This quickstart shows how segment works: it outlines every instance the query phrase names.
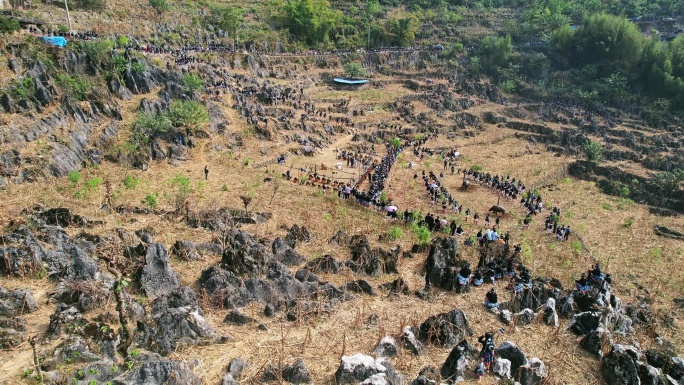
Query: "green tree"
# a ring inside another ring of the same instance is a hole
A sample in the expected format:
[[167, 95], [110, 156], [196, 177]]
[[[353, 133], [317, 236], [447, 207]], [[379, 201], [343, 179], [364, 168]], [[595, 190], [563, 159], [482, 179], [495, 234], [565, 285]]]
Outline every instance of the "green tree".
[[408, 14], [402, 17], [390, 17], [386, 22], [384, 27], [387, 43], [391, 45], [407, 46], [411, 44], [415, 41], [415, 35], [420, 27], [420, 23], [414, 14]]
[[168, 132], [172, 127], [172, 121], [166, 114], [143, 113], [138, 114], [133, 125], [133, 138], [136, 144], [146, 144], [150, 142], [151, 138], [156, 135]]
[[603, 161], [604, 148], [602, 144], [598, 142], [590, 141], [592, 140], [587, 140], [583, 146], [583, 151], [587, 160], [592, 164], [596, 164]]
[[226, 32], [231, 38], [233, 42], [233, 51], [235, 49], [238, 37], [238, 33], [243, 24], [243, 11], [239, 8], [224, 6], [212, 6], [210, 10], [209, 23], [214, 26]]
[[350, 78], [360, 78], [366, 76], [366, 74], [364, 70], [360, 64], [355, 62], [349, 62], [344, 65], [345, 76], [349, 77]]
[[621, 17], [603, 14], [589, 16], [584, 19], [582, 27], [570, 32], [565, 27], [560, 31], [554, 34], [554, 45], [572, 62], [581, 64], [605, 62], [607, 71], [613, 72], [616, 67], [626, 69], [633, 67], [639, 59], [646, 40], [635, 24]]
[[160, 16], [169, 9], [169, 5], [166, 0], [147, 0], [149, 1], [149, 5], [157, 12], [158, 16]]
[[330, 4], [327, 0], [288, 0], [283, 7], [284, 17], [284, 24], [288, 31], [297, 39], [304, 42], [310, 46], [320, 45], [329, 42], [330, 38], [330, 34], [337, 25], [341, 18], [341, 12], [332, 10]]
[[182, 78], [182, 82], [183, 86], [187, 92], [191, 93], [201, 91], [205, 88], [205, 83], [203, 79], [199, 76], [195, 74], [184, 74]]
[[100, 69], [108, 71], [111, 70], [112, 60], [112, 50], [115, 44], [113, 41], [106, 39], [100, 40], [84, 41], [77, 43], [77, 48], [81, 51], [85, 53], [91, 65], [96, 69]]
[[176, 126], [187, 128], [191, 131], [198, 129], [201, 125], [209, 121], [209, 116], [206, 107], [197, 102], [189, 100], [174, 100], [171, 105], [170, 110], [172, 120]]

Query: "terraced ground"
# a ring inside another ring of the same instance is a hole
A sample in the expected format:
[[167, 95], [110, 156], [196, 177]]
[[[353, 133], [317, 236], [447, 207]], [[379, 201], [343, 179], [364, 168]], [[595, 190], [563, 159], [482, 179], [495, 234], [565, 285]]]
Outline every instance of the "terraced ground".
[[[366, 237], [374, 248], [411, 250], [419, 239], [409, 226], [390, 220], [384, 213], [339, 199], [334, 192], [286, 180], [280, 176], [288, 171], [304, 181], [312, 171], [335, 180], [358, 179], [358, 170], [336, 170], [339, 150], [350, 150], [379, 159], [385, 154], [384, 143], [397, 136], [405, 140], [436, 134], [424, 147], [457, 149], [462, 155], [455, 167], [469, 169], [477, 165], [487, 172], [519, 178], [545, 198], [544, 214], [537, 215], [527, 231], [520, 228], [525, 214], [519, 202], [500, 200], [508, 210], [500, 229], [511, 232], [513, 244], [522, 244], [521, 260], [536, 276], [557, 278], [567, 290], [596, 261], [613, 276], [613, 289], [623, 302], [649, 306], [654, 322], [635, 326], [635, 334], [613, 336], [613, 342], [639, 345], [643, 350], [655, 347], [654, 335], [669, 339], [681, 353], [683, 309], [673, 301], [684, 297], [684, 273], [678, 268], [684, 261], [684, 241], [655, 235], [654, 224], [682, 231], [684, 217], [656, 215], [650, 205], [659, 194], [644, 187], [642, 202], [604, 194], [606, 185], [618, 180], [636, 190], [663, 163], [681, 158], [682, 128], [656, 129], [627, 118], [621, 121], [596, 117], [579, 109], [518, 100], [497, 92], [487, 80], [464, 79], [459, 68], [452, 68], [426, 53], [384, 53], [360, 56], [372, 79], [370, 88], [353, 91], [336, 89], [327, 79], [340, 73], [344, 57], [271, 57], [245, 54], [204, 56], [213, 60], [172, 68], [146, 92], [124, 100], [111, 97], [106, 102], [121, 118], [101, 112], [101, 104], [80, 103], [85, 122], [57, 102], [38, 111], [3, 114], [1, 154], [15, 149], [23, 160], [12, 163], [25, 182], [16, 184], [17, 175], [6, 176], [7, 188], [0, 193], [0, 222], [8, 235], [23, 224], [36, 232], [41, 227], [26, 214], [34, 207], [64, 207], [96, 223], [86, 227], [65, 227], [66, 234], [75, 239], [81, 232], [104, 240], [143, 229], [168, 250], [179, 240], [220, 244], [225, 237], [221, 230], [189, 226], [189, 220], [222, 207], [243, 210], [243, 197], [250, 197], [249, 212], [271, 213], [265, 222], [241, 224], [238, 228], [260, 239], [283, 238], [293, 225], [305, 226], [313, 237], [295, 248], [307, 261], [289, 267], [293, 274], [307, 262], [328, 254], [341, 262], [350, 260], [350, 249], [328, 242], [339, 230]], [[433, 288], [426, 300], [414, 295], [425, 286], [426, 250], [398, 260], [398, 273], [368, 276], [344, 269], [337, 273], [319, 273], [319, 280], [341, 287], [360, 278], [368, 281], [378, 295], [355, 294], [354, 300], [335, 302], [329, 309], [318, 299], [318, 312], [291, 320], [284, 311], [265, 317], [263, 303], [253, 302], [240, 310], [256, 321], [240, 326], [223, 323], [227, 312], [199, 281], [204, 271], [223, 262], [223, 255], [209, 254], [192, 261], [173, 253], [169, 266], [178, 273], [179, 283], [194, 289], [207, 322], [221, 335], [233, 336], [226, 342], [207, 345], [179, 344], [167, 357], [192, 362], [192, 372], [205, 383], [219, 383], [232, 359], [244, 356], [250, 364], [241, 383], [260, 383], [264, 367], [303, 359], [316, 384], [332, 383], [342, 355], [371, 354], [384, 335], [400, 336], [405, 326], [419, 326], [428, 316], [460, 308], [467, 316], [475, 336], [504, 327], [496, 342], [515, 341], [528, 356], [543, 359], [550, 371], [549, 384], [604, 384], [598, 359], [579, 347], [579, 337], [565, 329], [569, 321], [562, 318], [560, 328], [551, 328], [538, 320], [526, 326], [505, 326], [481, 304], [489, 284], [462, 295]], [[177, 85], [172, 74], [183, 71], [199, 74], [211, 85], [215, 79], [227, 81], [218, 96], [201, 93], [190, 96], [209, 107], [211, 122], [193, 137], [193, 146], [175, 146], [170, 138], [159, 137], [159, 146], [166, 155], [143, 160], [146, 172], [121, 155], [121, 148], [131, 138], [135, 116], [146, 105], [164, 104], [161, 94]], [[444, 172], [443, 182], [462, 206], [482, 215], [500, 199], [490, 188], [476, 183], [466, 192], [459, 189], [463, 177], [444, 170], [439, 155], [419, 159], [407, 148], [393, 166], [386, 183], [385, 195], [402, 210], [441, 211], [431, 204], [419, 177], [422, 171]], [[3, 288], [31, 288], [38, 310], [22, 315], [28, 325], [20, 343], [0, 352], [0, 383], [34, 383], [28, 337], [46, 333], [58, 302], [53, 293], [62, 277], [46, 277], [38, 271], [22, 276], [2, 270]], [[410, 381], [426, 366], [440, 367], [451, 350], [428, 343], [422, 356], [401, 348], [391, 363]], [[61, 146], [82, 155], [81, 180], [53, 176]], [[562, 208], [561, 222], [573, 228], [569, 242], [558, 242], [543, 230], [543, 219], [553, 205]], [[592, 168], [583, 161], [581, 146], [587, 137], [606, 143], [606, 162]], [[101, 313], [116, 314], [116, 297], [112, 289], [97, 307], [82, 313], [87, 322], [101, 319]], [[146, 293], [132, 272], [128, 295], [150, 313], [156, 298]], [[141, 268], [146, 262], [123, 254], [127, 242], [115, 241], [119, 267]], [[39, 340], [38, 357], [47, 357], [70, 336], [67, 331], [52, 341]], [[54, 371], [70, 381], [85, 363], [63, 362]], [[464, 246], [460, 238], [459, 256], [476, 266], [481, 251], [476, 246]], [[298, 97], [271, 106], [268, 96], [289, 88], [301, 91]], [[409, 286], [408, 294], [391, 293], [378, 287], [401, 277]], [[449, 211], [446, 218], [462, 223], [468, 236], [482, 228]], [[89, 256], [106, 276], [112, 266], [99, 252]], [[178, 176], [188, 178], [188, 189], [180, 208], [175, 201], [179, 193]], [[172, 61], [166, 55], [138, 55], [151, 65]], [[503, 299], [512, 298], [512, 291], [501, 282], [495, 287]], [[380, 240], [395, 226], [402, 230], [396, 241]], [[92, 162], [89, 150], [101, 150], [102, 162]], [[75, 20], [85, 26], [95, 22], [76, 12]], [[99, 177], [103, 183], [88, 190], [84, 182]], [[496, 384], [500, 379], [488, 374], [481, 383]], [[86, 143], [79, 149], [74, 135], [83, 135]], [[159, 203], [155, 210], [146, 206], [151, 196]], [[3, 247], [15, 246], [10, 237], [3, 237]], [[124, 184], [125, 175], [138, 182], [131, 187]], [[247, 122], [253, 111], [260, 119], [254, 124]], [[287, 156], [284, 165], [274, 162], [282, 153]], [[20, 140], [7, 139], [26, 132], [32, 133]], [[420, 61], [428, 62], [428, 69], [417, 69]], [[206, 164], [210, 170], [207, 181], [202, 173]], [[114, 28], [119, 24], [110, 21], [102, 28]], [[466, 383], [476, 382], [469, 370]], [[104, 206], [129, 208], [117, 211]]]

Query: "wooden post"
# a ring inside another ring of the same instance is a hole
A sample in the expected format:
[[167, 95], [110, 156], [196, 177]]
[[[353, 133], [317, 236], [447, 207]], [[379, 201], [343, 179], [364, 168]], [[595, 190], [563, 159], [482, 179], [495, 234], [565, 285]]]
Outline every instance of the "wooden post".
[[72, 29], [68, 4], [68, 0], [64, 0], [66, 13], [68, 25], [69, 31], [73, 30]]

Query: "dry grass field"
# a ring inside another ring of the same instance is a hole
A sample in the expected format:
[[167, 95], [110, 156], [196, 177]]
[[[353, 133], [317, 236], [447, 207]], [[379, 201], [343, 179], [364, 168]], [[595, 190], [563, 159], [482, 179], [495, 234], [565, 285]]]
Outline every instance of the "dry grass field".
[[[340, 260], [348, 260], [350, 251], [327, 242], [340, 229], [351, 235], [364, 233], [374, 246], [390, 249], [396, 245], [408, 251], [417, 239], [408, 227], [377, 212], [337, 198], [335, 192], [322, 193], [319, 189], [293, 183], [279, 177], [289, 169], [297, 177], [301, 168], [328, 167], [322, 174], [330, 177], [337, 161], [336, 150], [350, 147], [354, 129], [337, 135], [331, 144], [312, 157], [289, 154], [285, 164], [253, 167], [278, 157], [287, 147], [280, 132], [271, 142], [257, 139], [233, 107], [233, 99], [226, 94], [221, 101], [223, 114], [232, 122], [224, 135], [198, 140], [188, 159], [177, 167], [165, 162], [155, 162], [144, 172], [108, 162], [82, 170], [82, 180], [75, 185], [66, 178], [50, 178], [34, 184], [11, 185], [0, 193], [0, 228], [24, 216], [21, 211], [40, 205], [46, 208], [61, 207], [103, 223], [87, 229], [67, 228], [68, 233], [112, 234], [116, 230], [152, 229], [155, 239], [170, 249], [176, 240], [212, 241], [217, 235], [209, 230], [190, 228], [179, 214], [173, 212], [174, 176], [190, 178], [189, 210], [193, 212], [223, 207], [242, 208], [241, 194], [253, 198], [248, 210], [272, 213], [272, 219], [262, 224], [242, 225], [242, 229], [258, 237], [272, 239], [284, 235], [293, 224], [306, 225], [314, 238], [297, 249], [309, 259], [329, 254]], [[463, 154], [455, 167], [468, 169], [476, 165], [489, 172], [522, 179], [529, 188], [537, 188], [545, 203], [545, 214], [555, 205], [563, 210], [561, 222], [572, 227], [573, 234], [568, 242], [559, 242], [543, 230], [544, 214], [537, 215], [527, 231], [519, 226], [525, 214], [519, 203], [500, 199], [507, 211], [500, 228], [511, 233], [513, 244], [523, 245], [523, 259], [534, 275], [559, 278], [566, 289], [596, 261], [613, 277], [615, 293], [626, 303], [647, 298], [657, 319], [652, 330], [637, 328], [636, 335], [615, 338], [616, 342], [637, 343], [644, 349], [652, 346], [654, 332], [673, 341], [680, 351], [684, 343], [684, 310], [675, 308], [673, 298], [684, 298], [684, 242], [655, 236], [652, 226], [657, 223], [673, 229], [684, 229], [684, 216], [662, 217], [650, 213], [645, 205], [603, 194], [593, 183], [567, 176], [563, 171], [575, 158], [556, 155], [541, 145], [517, 138], [515, 130], [484, 124], [476, 136], [448, 139], [445, 134], [428, 141], [425, 147], [450, 147]], [[358, 353], [371, 354], [377, 342], [386, 335], [399, 336], [404, 326], [421, 324], [428, 316], [458, 308], [464, 311], [475, 333], [470, 342], [475, 346], [477, 336], [504, 326], [482, 305], [488, 285], [462, 295], [433, 289], [428, 300], [421, 300], [412, 293], [423, 288], [425, 253], [399, 261], [400, 276], [410, 285], [411, 295], [390, 295], [379, 290], [379, 296], [357, 295], [354, 300], [338, 304], [332, 312], [290, 323], [281, 312], [271, 319], [263, 316], [263, 305], [253, 304], [242, 311], [267, 326], [267, 331], [257, 329], [257, 324], [236, 327], [222, 323], [227, 311], [202, 301], [206, 318], [220, 333], [233, 336], [235, 341], [217, 345], [180, 347], [170, 358], [197, 361], [193, 371], [207, 384], [218, 384], [232, 358], [245, 356], [250, 364], [242, 383], [258, 383], [266, 364], [289, 364], [302, 357], [316, 384], [332, 384], [342, 355]], [[408, 148], [397, 160], [387, 180], [385, 193], [400, 210], [419, 209], [424, 213], [433, 212], [461, 222], [469, 236], [484, 226], [462, 221], [464, 217], [431, 205], [419, 176], [422, 171], [444, 172], [443, 182], [464, 207], [483, 216], [500, 198], [488, 187], [476, 184], [466, 193], [459, 189], [463, 175], [451, 175], [438, 156], [419, 160]], [[539, 357], [550, 369], [548, 384], [602, 384], [598, 360], [578, 347], [579, 338], [565, 329], [566, 319], [557, 330], [538, 322], [524, 327], [509, 327], [496, 341], [513, 340], [530, 357]], [[394, 113], [384, 108], [384, 104], [416, 93], [394, 81], [386, 87], [352, 91], [337, 91], [321, 83], [306, 89], [306, 97], [324, 107], [324, 99], [350, 99], [350, 109], [374, 106], [367, 114], [352, 119], [359, 123], [400, 122]], [[3, 277], [1, 285], [8, 288], [30, 287], [41, 309], [26, 316], [30, 335], [44, 334], [56, 304], [48, 301], [55, 284], [47, 279]], [[146, 197], [155, 196], [163, 215], [122, 214], [100, 209], [106, 197], [104, 185], [78, 197], [84, 181], [97, 177], [112, 184], [115, 205], [144, 206]], [[108, 18], [93, 19], [80, 12], [71, 13], [77, 28], [126, 32], [128, 18], [156, 18], [149, 7], [131, 7], [131, 14], [112, 13]], [[21, 375], [31, 364], [31, 349], [26, 341], [14, 350], [0, 351], [0, 384], [32, 383]], [[427, 345], [426, 353], [418, 357], [403, 349], [392, 361], [409, 383], [424, 366], [440, 367], [450, 350]], [[198, 280], [202, 271], [220, 262], [220, 256], [189, 262], [173, 258], [172, 265], [184, 284], [200, 290]], [[321, 274], [321, 280], [340, 285], [363, 277], [375, 287], [398, 278], [395, 274], [366, 278], [345, 270], [340, 274]], [[119, 103], [123, 117], [122, 127], [130, 127], [143, 94]], [[500, 113], [509, 107], [480, 100], [466, 112], [479, 116], [486, 112]], [[215, 144], [225, 144], [232, 133], [243, 135], [244, 147], [215, 152]], [[402, 229], [402, 237], [394, 242], [382, 242], [377, 239], [395, 225]], [[460, 256], [476, 265], [478, 249], [461, 245]], [[448, 119], [436, 116], [424, 103], [415, 102], [416, 113], [426, 112], [439, 123], [449, 124]], [[27, 154], [40, 153], [40, 141], [21, 149]], [[630, 162], [619, 166], [640, 174], [647, 173]], [[122, 182], [127, 175], [141, 182], [129, 189]], [[126, 142], [130, 131], [122, 128], [115, 141]], [[481, 384], [498, 384], [498, 377], [485, 376]], [[327, 71], [312, 70], [300, 75], [313, 78]], [[114, 312], [115, 300], [110, 297], [104, 310]], [[58, 340], [38, 348], [46, 352], [62, 341]], [[511, 295], [501, 283], [496, 289], [505, 298]], [[407, 71], [406, 78], [421, 78], [419, 71]], [[202, 168], [209, 166], [209, 178], [205, 182]], [[285, 79], [268, 79], [274, 83], [288, 85]], [[66, 373], [75, 371], [75, 364], [62, 369]], [[96, 317], [98, 310], [86, 314], [88, 318]], [[384, 152], [377, 143], [378, 159]], [[150, 308], [151, 299], [141, 298]], [[378, 74], [378, 80], [393, 80]], [[465, 383], [477, 382], [471, 375]], [[60, 10], [50, 9], [59, 18]]]
[[[571, 159], [554, 156], [543, 148], [515, 138], [513, 131], [488, 125], [481, 134], [473, 138], [429, 140], [427, 147], [454, 147], [464, 155], [457, 165], [458, 169], [479, 165], [485, 170], [523, 179], [528, 186], [546, 185], [540, 189], [547, 206], [556, 205], [564, 210], [562, 221], [575, 229], [570, 242], [559, 242], [543, 231], [543, 216], [536, 217], [529, 230], [520, 230], [519, 223], [524, 214], [518, 203], [504, 200], [501, 204], [509, 210], [501, 229], [512, 232], [512, 242], [524, 244], [524, 258], [534, 275], [558, 277], [569, 288], [577, 276], [597, 260], [614, 276], [616, 292], [626, 302], [647, 294], [659, 319], [674, 318], [673, 328], [658, 327], [656, 331], [681, 345], [681, 311], [673, 310], [672, 298], [684, 297], [684, 274], [677, 267], [683, 262], [684, 243], [656, 237], [651, 230], [655, 222], [674, 228], [684, 228], [683, 218], [660, 218], [649, 214], [646, 207], [601, 194], [592, 183], [556, 175]], [[322, 194], [316, 189], [277, 179], [287, 169], [323, 164], [332, 167], [336, 162], [334, 148], [346, 148], [352, 135], [340, 135], [335, 144], [313, 158], [291, 156], [283, 167], [275, 165], [258, 169], [244, 163], [249, 158], [255, 165], [276, 155], [261, 156], [260, 148], [278, 148], [269, 143], [250, 138], [242, 149], [229, 154], [210, 151], [210, 141], [222, 141], [220, 137], [200, 142], [188, 161], [177, 168], [165, 163], [154, 163], [149, 171], [125, 170], [111, 163], [83, 171], [83, 179], [98, 177], [113, 183], [117, 204], [139, 205], [147, 194], [158, 194], [161, 208], [171, 209], [172, 177], [177, 174], [190, 177], [193, 188], [191, 210], [225, 206], [241, 207], [240, 195], [249, 194], [255, 198], [249, 209], [273, 213], [273, 219], [264, 224], [243, 226], [246, 231], [267, 239], [282, 236], [292, 224], [305, 224], [315, 237], [299, 251], [310, 258], [330, 254], [341, 260], [348, 258], [348, 251], [328, 245], [328, 239], [340, 228], [351, 234], [365, 234], [384, 249], [398, 244], [407, 250], [415, 240], [409, 229], [403, 228], [403, 238], [391, 244], [376, 242], [377, 238], [395, 224], [381, 213], [339, 200], [334, 193]], [[260, 304], [248, 307], [244, 312], [265, 324], [269, 331], [257, 330], [256, 325], [230, 326], [221, 323], [226, 311], [206, 305], [205, 311], [211, 324], [223, 333], [231, 335], [238, 341], [221, 345], [181, 348], [171, 357], [199, 361], [194, 371], [207, 383], [217, 383], [232, 357], [247, 356], [250, 362], [246, 383], [258, 383], [262, 367], [270, 363], [288, 363], [303, 357], [317, 384], [331, 383], [341, 354], [370, 353], [384, 335], [399, 335], [404, 325], [419, 325], [427, 316], [457, 308], [464, 310], [477, 335], [501, 327], [500, 322], [481, 305], [485, 291], [483, 287], [463, 296], [435, 290], [427, 302], [412, 296], [380, 295], [376, 297], [361, 296], [338, 306], [333, 313], [296, 323], [262, 317]], [[2, 225], [19, 216], [22, 210], [39, 204], [45, 207], [69, 207], [77, 213], [105, 223], [85, 231], [104, 234], [116, 228], [135, 230], [148, 227], [157, 231], [155, 238], [169, 247], [177, 240], [208, 241], [215, 235], [203, 229], [190, 229], [175, 215], [140, 215], [107, 213], [99, 209], [104, 197], [104, 190], [98, 190], [86, 198], [75, 198], [75, 190], [65, 178], [36, 185], [14, 185], [4, 194], [0, 206]], [[508, 330], [499, 340], [513, 340], [529, 355], [543, 359], [551, 370], [550, 384], [601, 383], [596, 360], [578, 347], [578, 338], [561, 327], [558, 331], [537, 322], [530, 326]], [[421, 184], [413, 180], [413, 174], [427, 171], [442, 172], [442, 163], [436, 156], [422, 161], [406, 150], [393, 168], [388, 181], [387, 195], [400, 207], [438, 212], [430, 203]], [[477, 185], [466, 193], [458, 190], [462, 177], [446, 171], [444, 182], [464, 206], [482, 214], [499, 199], [488, 187]], [[41, 310], [28, 316], [34, 334], [43, 332], [54, 305], [45, 303], [51, 287], [49, 281], [6, 278], [2, 285], [9, 287], [30, 286], [42, 305]], [[425, 365], [440, 366], [449, 351], [430, 346], [424, 356], [414, 356], [404, 350], [393, 362], [409, 380]], [[25, 345], [12, 352], [0, 352], [0, 376], [14, 383], [28, 363], [30, 349]], [[422, 267], [425, 255], [418, 255], [413, 259], [401, 259], [400, 270], [413, 292], [424, 287]], [[180, 273], [184, 284], [195, 286], [202, 270], [218, 262], [218, 257], [195, 262], [173, 261], [173, 268]], [[357, 99], [354, 93], [315, 89], [310, 94]], [[360, 278], [349, 272], [338, 275], [322, 276], [337, 285]], [[141, 179], [140, 186], [130, 190], [121, 185], [125, 174]], [[476, 264], [478, 252], [472, 247], [461, 247], [461, 256]], [[380, 276], [369, 280], [374, 286], [393, 280], [395, 276]], [[633, 337], [647, 347], [651, 341], [645, 330]], [[478, 230], [471, 222], [463, 224], [469, 235]], [[205, 183], [201, 169], [209, 164], [209, 179]], [[122, 108], [129, 111], [137, 104], [135, 99]], [[374, 325], [367, 324], [370, 315], [378, 316]], [[240, 120], [230, 130], [243, 131]], [[495, 377], [486, 377], [483, 383], [496, 383]], [[276, 177], [275, 182], [262, 182], [266, 176]], [[384, 91], [382, 99], [392, 95]], [[586, 247], [579, 246], [579, 236]]]

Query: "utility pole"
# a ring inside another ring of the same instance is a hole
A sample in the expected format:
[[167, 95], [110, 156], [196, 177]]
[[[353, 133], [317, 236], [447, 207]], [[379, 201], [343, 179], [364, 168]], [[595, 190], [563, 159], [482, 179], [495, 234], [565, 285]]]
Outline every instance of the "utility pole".
[[67, 19], [69, 31], [71, 32], [72, 28], [70, 17], [68, 4], [68, 0], [64, 0], [66, 12]]
[[369, 19], [368, 25], [367, 42], [367, 50], [370, 51], [370, 21]]

